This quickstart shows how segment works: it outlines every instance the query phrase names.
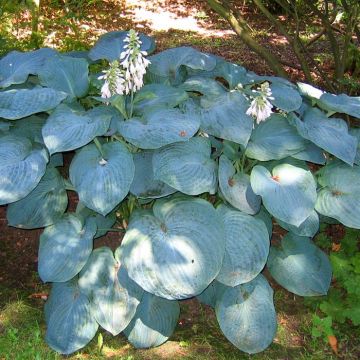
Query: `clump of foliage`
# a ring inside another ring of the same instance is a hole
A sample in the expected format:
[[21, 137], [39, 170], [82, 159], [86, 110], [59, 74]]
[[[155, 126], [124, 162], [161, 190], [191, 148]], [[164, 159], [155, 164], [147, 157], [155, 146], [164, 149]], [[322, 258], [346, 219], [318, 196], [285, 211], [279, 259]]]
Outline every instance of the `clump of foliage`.
[[[114, 32], [103, 35], [89, 52], [59, 53], [48, 48], [26, 53], [13, 51], [0, 60], [0, 205], [8, 204], [7, 217], [10, 226], [28, 229], [45, 227], [40, 239], [38, 273], [43, 281], [52, 283], [52, 290], [44, 308], [47, 325], [46, 341], [59, 353], [69, 354], [83, 347], [96, 335], [99, 325], [114, 335], [123, 332], [134, 347], [145, 348], [160, 345], [170, 337], [176, 326], [179, 314], [179, 301], [197, 296], [199, 300], [214, 307], [219, 324], [226, 337], [239, 349], [248, 353], [260, 352], [270, 345], [277, 328], [272, 288], [261, 273], [266, 264], [274, 279], [288, 290], [301, 296], [317, 296], [326, 294], [330, 285], [332, 270], [327, 256], [310, 239], [318, 232], [320, 219], [335, 219], [352, 228], [360, 228], [359, 202], [360, 174], [358, 149], [359, 129], [350, 129], [341, 116], [346, 115], [360, 119], [360, 98], [329, 94], [305, 84], [295, 85], [282, 78], [259, 76], [221, 58], [186, 47], [169, 49], [144, 59], [156, 48], [152, 38], [132, 32]], [[120, 228], [116, 224], [118, 212], [123, 217], [130, 216], [125, 235], [114, 252], [109, 247], [98, 247], [96, 239]], [[65, 179], [56, 167], [62, 166], [62, 152], [76, 151], [69, 168], [69, 178]], [[273, 219], [289, 233], [280, 242], [270, 246]], [[80, 201], [75, 212], [66, 212], [68, 203], [67, 190], [76, 191]], [[110, 62], [110, 70], [104, 70], [103, 60]]]

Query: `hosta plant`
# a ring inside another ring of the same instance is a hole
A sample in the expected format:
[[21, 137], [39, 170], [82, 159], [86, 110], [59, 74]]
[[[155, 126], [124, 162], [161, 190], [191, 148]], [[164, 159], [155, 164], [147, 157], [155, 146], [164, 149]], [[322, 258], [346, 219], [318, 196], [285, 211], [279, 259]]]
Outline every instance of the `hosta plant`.
[[[0, 205], [7, 204], [7, 218], [10, 226], [28, 229], [45, 228], [40, 238], [38, 269], [41, 280], [52, 283], [51, 293], [45, 305], [47, 327], [46, 342], [57, 351], [67, 355], [83, 347], [94, 337], [100, 326], [114, 335], [123, 332], [134, 347], [145, 348], [160, 345], [169, 338], [177, 325], [181, 300], [194, 297], [213, 307], [222, 332], [239, 349], [248, 353], [260, 352], [270, 345], [277, 329], [272, 288], [261, 273], [266, 266], [274, 280], [288, 290], [300, 296], [326, 295], [331, 281], [331, 268], [328, 258], [312, 241], [319, 228], [319, 221], [338, 222], [356, 229], [360, 228], [360, 175], [359, 128], [349, 128], [349, 119], [356, 125], [360, 117], [360, 98], [329, 94], [306, 84], [293, 84], [281, 77], [259, 76], [221, 58], [189, 47], [172, 48], [150, 56], [155, 49], [154, 40], [143, 34], [119, 31], [103, 35], [89, 52], [59, 53], [48, 48], [25, 53], [13, 51], [0, 60]], [[122, 222], [125, 233], [115, 249], [97, 246], [97, 239], [110, 231], [118, 231]], [[68, 212], [68, 191], [76, 191], [79, 199], [76, 211]], [[273, 224], [282, 227], [288, 234], [270, 244]], [[62, 170], [62, 154], [69, 152], [72, 157], [70, 166]]]

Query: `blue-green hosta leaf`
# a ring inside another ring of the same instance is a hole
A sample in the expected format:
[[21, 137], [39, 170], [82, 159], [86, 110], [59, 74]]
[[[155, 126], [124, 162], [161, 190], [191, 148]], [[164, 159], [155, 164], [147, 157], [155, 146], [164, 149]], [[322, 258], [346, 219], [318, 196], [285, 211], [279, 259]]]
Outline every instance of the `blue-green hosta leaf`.
[[194, 135], [198, 131], [200, 124], [200, 119], [189, 114], [183, 113], [178, 109], [157, 109], [148, 114], [144, 114], [143, 118], [133, 118], [127, 121], [120, 123], [118, 127], [120, 133], [127, 141], [140, 148], [145, 149], [156, 149], [172, 143], [186, 141]]
[[258, 165], [253, 168], [251, 175], [251, 185], [255, 193], [261, 196], [265, 207], [273, 216], [287, 223], [298, 226], [306, 220], [310, 215], [314, 208], [317, 195], [316, 192], [316, 184], [311, 172], [288, 164], [284, 164], [273, 167], [272, 174], [264, 167]]
[[57, 153], [50, 156], [49, 164], [47, 165], [54, 167], [63, 167], [64, 165], [64, 161], [63, 154], [61, 153]]
[[36, 88], [32, 89], [28, 89], [12, 90], [0, 92], [0, 117], [7, 119], [14, 120], [26, 117], [36, 113], [47, 111], [53, 109], [63, 100], [67, 97], [67, 94], [53, 89], [45, 88]]
[[183, 83], [179, 87], [184, 90], [192, 92], [197, 92], [202, 94], [210, 98], [215, 98], [221, 96], [227, 92], [226, 88], [220, 83], [214, 79], [203, 77], [198, 76], [194, 76], [189, 78]]
[[74, 150], [87, 144], [97, 136], [103, 135], [109, 128], [111, 119], [111, 115], [106, 111], [102, 111], [102, 107], [98, 107], [85, 112], [76, 111], [65, 105], [61, 105], [50, 115], [42, 130], [43, 139], [51, 155], [52, 153]]
[[265, 225], [262, 221], [242, 212], [232, 209], [224, 205], [220, 205], [217, 209], [217, 212], [222, 219], [224, 224], [225, 234], [225, 253], [221, 269], [216, 278], [219, 282], [231, 287], [248, 282], [255, 278], [262, 270], [265, 266], [269, 251], [270, 244], [268, 231]]
[[308, 84], [299, 82], [298, 81], [297, 86], [299, 91], [301, 95], [309, 99], [313, 100], [318, 99], [322, 96], [324, 92], [321, 90]]
[[295, 225], [288, 224], [280, 220], [277, 220], [278, 224], [283, 228], [296, 235], [308, 237], [314, 237], [317, 232], [318, 232], [320, 224], [319, 221], [319, 217], [316, 211], [315, 210], [310, 213], [309, 217], [305, 219], [305, 221], [298, 226], [293, 226]]
[[38, 50], [27, 52], [12, 51], [0, 60], [0, 87], [5, 88], [11, 85], [16, 84], [21, 84], [25, 82], [30, 74], [36, 75], [42, 68], [46, 59], [53, 56], [57, 53], [54, 49], [43, 48]]
[[211, 152], [211, 143], [207, 138], [195, 137], [186, 142], [174, 143], [160, 149], [153, 155], [154, 180], [160, 180], [172, 187], [188, 195], [197, 195], [206, 192], [213, 194], [216, 192], [217, 178], [216, 174], [217, 170], [217, 164], [210, 158]]
[[79, 287], [75, 281], [68, 282], [54, 283], [49, 300], [56, 295], [57, 300], [52, 301], [52, 306], [48, 307], [48, 316], [46, 336], [46, 341], [49, 346], [56, 351], [62, 354], [68, 355], [86, 346], [95, 335], [98, 329], [98, 325], [93, 315], [91, 305], [87, 297], [81, 293]]
[[322, 187], [318, 195], [318, 196], [315, 208], [321, 214], [336, 219], [345, 225], [349, 227], [360, 229], [360, 167], [356, 165], [351, 167], [338, 161], [324, 167], [319, 173], [318, 182]]
[[273, 83], [270, 87], [272, 92], [271, 96], [275, 99], [269, 101], [273, 104], [273, 105], [282, 110], [287, 112], [294, 111], [299, 109], [302, 103], [302, 99], [298, 91], [292, 87], [279, 83]]
[[254, 216], [255, 218], [263, 221], [266, 227], [270, 238], [272, 237], [272, 235], [273, 225], [271, 216], [266, 209], [262, 206], [261, 205], [260, 211], [255, 215]]
[[100, 237], [105, 235], [109, 230], [115, 224], [116, 220], [116, 214], [117, 213], [113, 212], [110, 213], [106, 216], [101, 215], [92, 210], [91, 210], [86, 207], [80, 202], [79, 201], [76, 210], [76, 214], [82, 217], [84, 220], [89, 218], [93, 218], [95, 221], [97, 226], [97, 230], [94, 239], [96, 239]]
[[160, 83], [164, 83], [172, 85], [177, 85], [183, 82], [186, 71], [181, 71], [184, 66], [196, 70], [204, 70], [208, 71], [213, 69], [216, 64], [215, 58], [209, 55], [202, 53], [195, 49], [190, 47], [178, 47], [168, 49], [150, 57], [149, 59], [151, 63], [147, 71], [147, 75], [155, 82]]
[[357, 146], [357, 150], [354, 162], [355, 164], [360, 165], [360, 128], [351, 128], [349, 132], [352, 136], [356, 137], [356, 138], [358, 142]]
[[277, 114], [272, 114], [270, 118], [256, 126], [252, 133], [246, 151], [246, 156], [262, 161], [281, 159], [299, 152], [305, 149], [307, 142], [299, 135], [294, 127], [289, 124], [287, 118]]
[[145, 114], [151, 107], [151, 109], [159, 107], [172, 108], [187, 100], [188, 96], [185, 90], [167, 85], [163, 84], [148, 84], [142, 87], [136, 94], [134, 98], [134, 110], [136, 114]]
[[130, 188], [130, 192], [134, 195], [139, 198], [149, 199], [153, 199], [162, 197], [167, 196], [177, 191], [163, 182], [159, 180], [155, 180], [154, 177], [153, 168], [152, 164], [153, 152], [149, 151], [143, 151], [133, 155], [135, 167], [135, 172], [134, 179], [132, 183]]
[[10, 133], [14, 135], [28, 138], [31, 142], [36, 142], [40, 144], [44, 144], [42, 134], [42, 128], [46, 122], [46, 118], [35, 115], [22, 119], [11, 122], [11, 126]]
[[5, 121], [0, 120], [0, 133], [1, 131], [4, 135], [5, 134], [10, 130], [11, 126], [11, 122]]
[[255, 279], [248, 283], [232, 287], [227, 288], [217, 302], [215, 310], [217, 319], [221, 329], [224, 334], [231, 343], [241, 350], [247, 353], [252, 354], [260, 352], [267, 348], [271, 343], [276, 334], [277, 324], [276, 315], [273, 300], [273, 291], [266, 280], [262, 275], [258, 275]]
[[69, 172], [71, 181], [79, 195], [80, 201], [89, 208], [105, 216], [117, 205], [123, 200], [128, 193], [134, 177], [135, 168], [132, 156], [124, 145], [119, 142], [112, 142], [103, 144], [104, 159], [97, 148], [94, 144], [90, 144], [84, 147], [76, 154], [71, 163]]
[[135, 281], [145, 290], [153, 294], [169, 299], [182, 299], [194, 296], [202, 292], [214, 279], [220, 270], [225, 249], [224, 231], [222, 222], [212, 205], [206, 201], [198, 198], [176, 197], [169, 199], [157, 200], [153, 208], [153, 214], [149, 211], [135, 211], [130, 219], [128, 228], [121, 245], [121, 262], [127, 269], [130, 277]]
[[226, 156], [222, 155], [219, 161], [219, 187], [225, 199], [233, 206], [237, 209], [251, 215], [256, 214], [260, 210], [261, 198], [254, 193], [251, 187], [249, 174], [241, 173], [237, 173], [230, 160]]
[[87, 261], [92, 251], [93, 239], [96, 232], [96, 224], [94, 219], [90, 219], [83, 224], [80, 218], [73, 214], [66, 214], [54, 224], [46, 228], [40, 237], [39, 255], [38, 270], [40, 278], [45, 282], [64, 282], [69, 280], [79, 273]]
[[347, 163], [352, 165], [356, 156], [357, 140], [356, 138], [348, 133], [348, 127], [345, 121], [341, 119], [331, 118], [327, 118], [323, 112], [315, 108], [311, 108], [305, 112], [302, 120], [293, 115], [291, 119], [297, 130], [302, 137], [311, 141], [323, 149]]
[[352, 116], [356, 118], [360, 119], [360, 97], [352, 97], [345, 94], [336, 95], [327, 93], [323, 93], [318, 102], [319, 106], [328, 111], [333, 112], [340, 113], [344, 113]]
[[110, 248], [102, 247], [93, 251], [81, 272], [79, 278], [79, 286], [82, 292], [87, 295], [93, 306], [93, 314], [98, 323], [106, 330], [115, 336], [125, 329], [133, 317], [143, 294], [143, 289], [129, 278], [125, 269], [114, 257], [113, 253]]
[[9, 204], [7, 210], [7, 218], [9, 225], [20, 228], [31, 229], [43, 227], [51, 225], [60, 218], [67, 208], [68, 200], [66, 191], [64, 181], [57, 169], [49, 167], [34, 190], [31, 192], [24, 198], [16, 202]]
[[203, 292], [196, 297], [200, 302], [213, 308], [215, 308], [216, 304], [216, 303], [226, 289], [228, 287], [215, 279]]
[[317, 164], [324, 165], [326, 161], [326, 157], [323, 150], [312, 142], [308, 142], [305, 149], [295, 154], [291, 155], [293, 158], [297, 159], [311, 162]]
[[83, 97], [87, 94], [89, 86], [88, 69], [88, 62], [84, 59], [65, 56], [54, 56], [47, 59], [39, 71], [39, 76], [41, 85], [58, 90], [79, 98]]
[[6, 135], [0, 138], [0, 205], [15, 202], [27, 196], [38, 184], [46, 169], [46, 165], [48, 161], [48, 155], [46, 151], [32, 146], [31, 141], [25, 138], [13, 135]]
[[270, 83], [271, 84], [277, 84], [286, 86], [293, 89], [296, 89], [296, 86], [288, 80], [282, 77], [275, 76], [259, 75], [253, 72], [249, 71], [246, 74], [247, 82], [244, 84], [260, 84], [266, 81]]
[[[127, 43], [123, 41], [127, 37], [128, 33], [127, 31], [112, 31], [114, 32], [109, 32], [101, 36], [97, 41], [94, 46], [89, 52], [89, 58], [94, 61], [102, 59], [106, 59], [110, 62], [119, 59], [121, 53], [125, 50], [124, 47]], [[141, 42], [141, 50], [145, 51], [149, 54], [155, 50], [155, 44], [154, 39], [144, 34], [139, 33], [139, 37]]]
[[289, 291], [301, 296], [315, 296], [326, 295], [330, 285], [332, 273], [330, 262], [326, 254], [319, 249], [308, 237], [302, 237], [289, 233], [282, 239], [280, 248], [271, 247], [267, 265], [272, 277], [282, 286]]
[[176, 326], [180, 312], [180, 308], [177, 301], [164, 299], [145, 292], [140, 304], [137, 309], [134, 317], [124, 332], [130, 343], [136, 348], [147, 348], [159, 346], [166, 341], [172, 334]]
[[249, 103], [241, 93], [234, 91], [225, 94], [212, 101], [201, 112], [201, 123], [200, 128], [208, 134], [246, 146], [249, 140], [253, 127], [253, 120], [246, 112], [249, 106]]

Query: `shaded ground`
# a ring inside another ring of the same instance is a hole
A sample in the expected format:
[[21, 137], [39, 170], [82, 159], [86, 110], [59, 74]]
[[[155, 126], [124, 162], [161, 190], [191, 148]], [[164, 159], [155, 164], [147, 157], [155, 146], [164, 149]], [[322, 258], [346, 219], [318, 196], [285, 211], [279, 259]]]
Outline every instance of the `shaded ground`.
[[[222, 56], [260, 74], [272, 74], [266, 64], [247, 49], [228, 28], [225, 22], [220, 20], [213, 14], [208, 16], [203, 2], [158, 0], [150, 1], [121, 0], [115, 1], [93, 1], [94, 5], [64, 8], [59, 1], [47, 0], [48, 4], [61, 4], [56, 8], [44, 7], [40, 25], [40, 39], [44, 46], [54, 47], [66, 51], [90, 48], [100, 35], [108, 31], [135, 28], [155, 37], [158, 50], [183, 45], [193, 46], [201, 50]], [[226, 340], [219, 329], [213, 311], [194, 300], [181, 302], [182, 311], [178, 326], [171, 340], [159, 348], [143, 351], [133, 349], [123, 336], [113, 337], [101, 329], [104, 338], [104, 346], [100, 352], [96, 337], [84, 351], [70, 358], [76, 359], [99, 359], [103, 358], [128, 359], [306, 359], [333, 359], [337, 358], [322, 340], [314, 340], [310, 337], [312, 313], [304, 305], [302, 299], [286, 292], [273, 283], [279, 325], [278, 332], [273, 344], [263, 353], [251, 357], [239, 351]], [[5, 207], [1, 206], [0, 214], [0, 359], [57, 359], [61, 358], [49, 349], [43, 342], [45, 327], [42, 315], [43, 298], [49, 291], [48, 286], [42, 284], [37, 275], [37, 259], [38, 239], [42, 230], [21, 230], [7, 227]], [[3, 54], [15, 48], [27, 50], [34, 46], [29, 41], [31, 17], [26, 10], [0, 24], [1, 44], [0, 50]], [[285, 61], [292, 63], [293, 59], [285, 40], [265, 23], [261, 23], [255, 15], [249, 13], [250, 21], [258, 40], [275, 52], [279, 53]], [[340, 340], [340, 358], [355, 359], [360, 357], [359, 333], [347, 331]], [[115, 247], [120, 241], [120, 233], [111, 233], [96, 243]], [[302, 79], [297, 70], [289, 67], [288, 71], [293, 80]], [[73, 209], [76, 203], [75, 193], [69, 193]], [[270, 33], [270, 43], [264, 37]]]

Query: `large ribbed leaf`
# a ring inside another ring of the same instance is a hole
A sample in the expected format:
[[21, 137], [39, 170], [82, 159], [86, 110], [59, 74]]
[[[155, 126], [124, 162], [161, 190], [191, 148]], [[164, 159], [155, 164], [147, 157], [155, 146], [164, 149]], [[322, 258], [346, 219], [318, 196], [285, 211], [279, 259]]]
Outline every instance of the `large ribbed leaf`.
[[145, 151], [137, 153], [133, 156], [135, 167], [135, 172], [134, 179], [130, 187], [130, 192], [137, 197], [146, 199], [149, 198], [158, 198], [166, 196], [176, 192], [176, 188], [175, 190], [163, 182], [159, 180], [155, 180], [154, 177], [152, 162], [153, 152], [149, 151]]
[[147, 348], [159, 346], [166, 341], [172, 334], [176, 326], [180, 311], [179, 305], [177, 301], [164, 299], [145, 292], [140, 304], [137, 309], [134, 317], [124, 332], [130, 343], [136, 348]]
[[293, 226], [295, 225], [288, 224], [280, 220], [277, 220], [278, 224], [283, 228], [291, 232], [296, 235], [310, 237], [314, 237], [315, 235], [319, 230], [319, 217], [316, 211], [315, 210], [310, 213], [309, 217], [305, 219], [305, 221], [298, 226]]
[[195, 137], [186, 142], [174, 143], [160, 149], [153, 156], [153, 161], [154, 179], [163, 181], [170, 186], [188, 195], [196, 195], [207, 192], [212, 194], [216, 192], [216, 188], [217, 178], [216, 174], [217, 170], [217, 164], [210, 158], [211, 152], [211, 143], [207, 138]]
[[331, 269], [331, 265], [326, 254], [319, 249], [308, 237], [302, 237], [289, 233], [282, 239], [280, 248], [271, 247], [267, 265], [272, 277], [282, 286], [289, 291], [301, 296], [313, 296], [326, 295], [330, 285], [332, 273]]
[[268, 231], [263, 221], [244, 213], [230, 208], [224, 205], [220, 205], [217, 209], [217, 212], [222, 219], [224, 224], [225, 234], [225, 253], [221, 269], [216, 278], [219, 282], [232, 287], [252, 280], [259, 274], [264, 267], [268, 256], [270, 243]]
[[298, 91], [292, 87], [290, 87], [284, 84], [278, 82], [271, 84], [270, 88], [272, 92], [272, 98], [271, 103], [278, 108], [282, 110], [287, 112], [294, 111], [300, 108], [302, 103], [302, 99]]
[[263, 276], [260, 275], [249, 283], [227, 288], [215, 305], [216, 316], [222, 331], [229, 341], [242, 351], [252, 354], [260, 352], [267, 348], [271, 343], [276, 333], [277, 325], [276, 315], [273, 300], [273, 291]]
[[49, 167], [35, 189], [22, 199], [9, 205], [7, 209], [7, 219], [10, 226], [21, 228], [30, 229], [43, 227], [51, 225], [60, 218], [67, 208], [68, 200], [66, 191], [64, 181], [57, 169]]
[[82, 111], [77, 111], [65, 105], [60, 105], [49, 117], [42, 130], [43, 139], [50, 153], [50, 154], [58, 152], [67, 151], [79, 148], [88, 143], [96, 137], [105, 134], [109, 127], [111, 119], [111, 115], [106, 110], [102, 111], [103, 107], [97, 107], [86, 112]]
[[202, 53], [197, 50], [190, 47], [178, 47], [168, 49], [150, 57], [151, 64], [148, 69], [148, 76], [154, 80], [154, 82], [176, 85], [180, 84], [184, 79], [185, 75], [183, 67], [188, 67], [197, 70], [212, 70], [216, 64], [215, 58], [209, 55]]
[[321, 214], [338, 220], [345, 225], [349, 227], [360, 229], [360, 167], [356, 165], [352, 167], [337, 161], [325, 167], [319, 172], [318, 182], [322, 187], [318, 195], [318, 196], [315, 208]]
[[[54, 283], [50, 297], [48, 301], [51, 301], [51, 306], [48, 306], [46, 340], [49, 346], [56, 351], [62, 354], [70, 354], [84, 347], [95, 335], [98, 329], [98, 325], [93, 315], [90, 303], [87, 297], [81, 293], [78, 286], [75, 281], [62, 283]], [[52, 301], [52, 297], [56, 297], [56, 300]]]
[[186, 113], [182, 113], [179, 109], [158, 109], [144, 115], [142, 118], [133, 118], [119, 124], [118, 129], [120, 133], [127, 141], [140, 148], [145, 149], [157, 149], [163, 146], [177, 142], [187, 141], [190, 138], [198, 131], [200, 124], [200, 120], [199, 118]]
[[26, 138], [20, 137], [13, 135], [6, 135], [0, 138], [0, 205], [14, 202], [23, 198], [31, 192], [37, 185], [45, 172], [48, 158], [47, 152], [43, 149], [33, 148], [31, 142]]
[[331, 118], [327, 118], [323, 112], [315, 108], [311, 108], [306, 111], [302, 120], [293, 115], [291, 120], [296, 127], [301, 136], [311, 141], [323, 149], [347, 163], [351, 165], [353, 164], [356, 153], [357, 143], [357, 139], [348, 133], [348, 127], [345, 121], [341, 119]]
[[79, 195], [80, 201], [89, 208], [103, 215], [107, 214], [118, 204], [123, 200], [129, 191], [134, 175], [135, 168], [132, 157], [123, 143], [116, 142], [111, 142], [103, 145], [104, 159], [97, 148], [94, 144], [87, 145], [76, 154], [70, 166], [70, 177], [71, 181]]
[[80, 273], [79, 282], [79, 286], [81, 290], [90, 300], [93, 306], [93, 314], [98, 323], [106, 330], [115, 336], [125, 329], [133, 317], [143, 294], [143, 290], [134, 282], [129, 278], [125, 269], [114, 257], [110, 248], [102, 247], [93, 251], [86, 264]]
[[169, 299], [182, 299], [194, 296], [202, 292], [214, 279], [220, 270], [225, 248], [225, 244], [223, 226], [220, 218], [211, 204], [204, 200], [196, 198], [175, 197], [170, 200], [166, 199], [157, 200], [153, 208], [153, 214], [149, 211], [138, 211], [133, 213], [126, 233], [122, 242], [121, 261], [128, 271], [130, 277], [134, 280], [145, 290], [153, 294]]
[[253, 120], [246, 112], [250, 104], [240, 92], [233, 91], [225, 94], [211, 101], [201, 112], [201, 123], [200, 128], [208, 134], [246, 146], [251, 134], [253, 126]]
[[299, 135], [294, 127], [289, 124], [287, 118], [277, 114], [272, 114], [270, 118], [256, 126], [251, 135], [246, 151], [246, 156], [262, 161], [266, 161], [276, 159], [281, 159], [299, 152], [305, 149], [307, 142]]
[[308, 142], [305, 149], [295, 154], [290, 155], [296, 159], [307, 161], [317, 164], [324, 165], [326, 161], [326, 158], [323, 150], [319, 147], [314, 144], [315, 143]]
[[38, 74], [39, 70], [41, 70], [46, 59], [55, 55], [56, 51], [52, 49], [44, 48], [37, 50], [23, 53], [18, 51], [13, 51], [8, 54], [0, 60], [0, 87], [5, 88], [13, 84], [21, 84], [25, 82], [30, 74]]
[[40, 144], [44, 144], [42, 136], [42, 128], [46, 122], [46, 118], [35, 115], [22, 119], [11, 122], [11, 126], [10, 133], [14, 135], [28, 138], [31, 142], [36, 142]]
[[[112, 31], [114, 32], [109, 32], [101, 36], [97, 41], [94, 46], [89, 52], [89, 56], [91, 60], [96, 60], [105, 59], [109, 61], [113, 61], [119, 59], [121, 53], [125, 50], [124, 47], [127, 43], [123, 41], [127, 36], [129, 32], [123, 31]], [[152, 38], [144, 34], [140, 33], [139, 35], [141, 43], [141, 51], [147, 51], [148, 54], [154, 51], [155, 47], [155, 43]]]
[[94, 219], [90, 219], [83, 224], [80, 218], [73, 214], [66, 214], [54, 224], [46, 228], [40, 237], [39, 255], [38, 270], [40, 278], [45, 282], [64, 282], [69, 280], [79, 273], [87, 261], [92, 251], [93, 239], [96, 232], [96, 224]]
[[221, 155], [219, 162], [219, 186], [224, 197], [230, 204], [239, 210], [252, 215], [256, 213], [260, 210], [261, 198], [254, 193], [251, 187], [249, 174], [241, 173], [236, 173], [235, 169], [230, 160], [225, 155]]
[[188, 95], [184, 90], [167, 85], [163, 84], [158, 84], [148, 84], [142, 87], [136, 94], [134, 98], [134, 109], [135, 113], [139, 114], [143, 114], [147, 112], [149, 108], [155, 108], [159, 107], [172, 108], [178, 105], [184, 101], [188, 99]]
[[79, 98], [83, 97], [87, 94], [89, 86], [88, 69], [88, 62], [84, 59], [65, 56], [54, 56], [49, 58], [45, 61], [44, 65], [39, 72], [40, 83], [44, 86], [58, 90]]
[[50, 110], [54, 108], [63, 100], [67, 97], [67, 94], [48, 88], [35, 88], [33, 89], [27, 89], [11, 90], [0, 92], [0, 117], [7, 119], [14, 120], [18, 119], [37, 113]]
[[352, 97], [345, 94], [336, 95], [327, 93], [322, 94], [318, 103], [322, 108], [328, 111], [347, 114], [359, 119], [360, 119], [360, 97]]
[[203, 77], [198, 76], [194, 76], [189, 78], [183, 83], [179, 87], [187, 91], [200, 93], [212, 99], [222, 95], [227, 92], [226, 88], [220, 83], [214, 79]]
[[89, 209], [86, 207], [80, 202], [78, 202], [76, 210], [76, 214], [82, 216], [83, 219], [93, 218], [95, 221], [97, 226], [97, 230], [94, 239], [96, 239], [106, 234], [112, 227], [116, 221], [116, 215], [115, 211], [112, 212], [105, 216], [101, 215], [94, 211]]
[[216, 304], [216, 303], [226, 289], [228, 287], [215, 279], [203, 292], [196, 297], [200, 302], [213, 308], [215, 308]]
[[273, 216], [287, 223], [298, 226], [306, 220], [310, 215], [314, 208], [317, 195], [316, 192], [316, 184], [311, 172], [295, 166], [287, 164], [283, 164], [274, 167], [271, 174], [265, 167], [256, 165], [253, 169], [251, 175], [251, 185], [255, 193], [261, 196], [265, 207]]

